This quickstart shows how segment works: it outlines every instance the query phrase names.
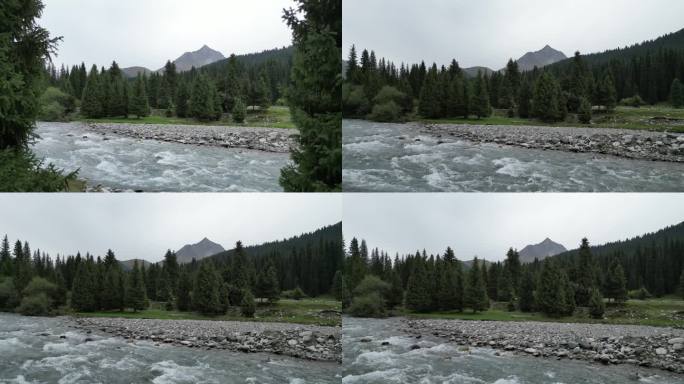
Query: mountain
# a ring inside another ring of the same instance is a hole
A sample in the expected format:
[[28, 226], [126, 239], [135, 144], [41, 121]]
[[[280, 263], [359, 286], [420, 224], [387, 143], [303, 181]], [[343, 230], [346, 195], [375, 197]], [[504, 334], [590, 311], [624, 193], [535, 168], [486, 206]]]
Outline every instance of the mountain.
[[176, 252], [177, 258], [179, 264], [188, 263], [194, 259], [199, 260], [209, 256], [215, 255], [226, 250], [221, 245], [210, 241], [206, 237], [196, 244], [189, 244], [185, 245]]
[[[212, 49], [206, 45], [203, 45], [199, 50], [191, 52], [186, 52], [172, 62], [176, 65], [177, 72], [182, 72], [187, 71], [194, 67], [198, 68], [225, 59], [224, 55], [217, 51]], [[159, 70], [160, 72], [163, 68]]]
[[129, 259], [131, 260], [127, 260], [119, 261], [119, 262], [123, 270], [129, 270], [133, 269], [134, 261], [138, 261], [139, 268], [140, 267], [144, 265], [146, 269], [148, 267], [152, 264], [151, 263], [145, 260], [140, 259]]
[[567, 56], [562, 52], [554, 49], [547, 44], [545, 47], [538, 51], [532, 52], [528, 52], [517, 60], [516, 59], [520, 72], [532, 70], [535, 66], [539, 68], [567, 59]]
[[530, 263], [537, 259], [542, 260], [548, 257], [557, 255], [568, 250], [563, 245], [556, 243], [547, 237], [545, 240], [537, 244], [529, 245], [525, 246], [522, 250], [519, 251], [520, 259], [520, 263]]
[[153, 72], [145, 67], [135, 66], [134, 67], [130, 67], [124, 68], [122, 70], [123, 75], [128, 78], [130, 78], [137, 77], [138, 73], [148, 75]]
[[476, 77], [479, 70], [480, 71], [481, 71], [484, 76], [485, 74], [489, 76], [494, 72], [493, 70], [487, 67], [477, 66], [474, 67], [471, 67], [462, 69], [466, 76], [471, 77]]
[[[467, 260], [463, 260], [462, 263], [464, 269], [470, 269], [472, 266], [474, 261], [474, 257], [473, 259]], [[482, 263], [483, 260], [485, 264], [488, 268], [492, 263], [489, 261], [481, 259], [483, 258], [478, 258], [478, 263], [481, 267]]]

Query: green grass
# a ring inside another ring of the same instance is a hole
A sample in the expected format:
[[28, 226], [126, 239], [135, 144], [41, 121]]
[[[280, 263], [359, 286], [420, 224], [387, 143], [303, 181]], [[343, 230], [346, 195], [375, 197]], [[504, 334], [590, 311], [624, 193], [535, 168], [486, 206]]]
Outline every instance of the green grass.
[[325, 313], [325, 311], [341, 311], [341, 302], [326, 298], [316, 298], [314, 299], [303, 299], [299, 301], [286, 299], [282, 299], [274, 305], [258, 305], [255, 318], [246, 318], [241, 316], [238, 308], [231, 308], [227, 314], [219, 316], [207, 316], [194, 312], [168, 311], [163, 309], [161, 303], [151, 303], [150, 308], [142, 311], [134, 312], [129, 310], [122, 312], [116, 311], [80, 312], [73, 314], [78, 317], [102, 317], [123, 318], [177, 320], [183, 319], [190, 320], [219, 320], [242, 321], [277, 322], [318, 325], [341, 326], [341, 317], [338, 312]]
[[552, 318], [540, 313], [527, 313], [516, 311], [510, 312], [505, 310], [506, 303], [494, 303], [491, 309], [485, 312], [474, 313], [470, 311], [460, 312], [442, 312], [418, 313], [401, 310], [397, 313], [412, 318], [446, 319], [501, 321], [531, 321], [577, 323], [622, 324], [627, 324], [657, 326], [666, 326], [684, 328], [684, 300], [665, 298], [659, 299], [637, 300], [630, 300], [623, 305], [607, 305], [604, 319], [593, 319], [586, 313], [586, 309], [578, 309], [572, 317]]
[[[565, 122], [546, 123], [536, 119], [523, 119], [518, 117], [508, 118], [505, 110], [495, 110], [492, 116], [480, 119], [470, 118], [466, 119], [460, 118], [428, 119], [416, 118], [419, 122], [438, 124], [463, 124], [486, 125], [520, 125], [543, 126], [557, 126], [614, 128], [677, 132], [684, 133], [684, 109], [677, 109], [665, 105], [645, 106], [639, 108], [619, 106], [611, 113], [594, 113], [591, 125], [584, 125], [576, 121], [573, 114]], [[679, 122], [656, 120], [655, 119], [679, 119]]]
[[192, 118], [166, 117], [163, 110], [154, 110], [151, 115], [143, 118], [110, 118], [90, 119], [77, 115], [73, 118], [78, 121], [98, 123], [116, 123], [139, 124], [174, 125], [210, 125], [233, 126], [265, 127], [272, 128], [297, 128], [292, 121], [289, 108], [281, 106], [272, 106], [267, 111], [254, 110], [248, 109], [246, 119], [243, 124], [235, 124], [228, 116], [218, 121], [204, 122], [198, 121]]

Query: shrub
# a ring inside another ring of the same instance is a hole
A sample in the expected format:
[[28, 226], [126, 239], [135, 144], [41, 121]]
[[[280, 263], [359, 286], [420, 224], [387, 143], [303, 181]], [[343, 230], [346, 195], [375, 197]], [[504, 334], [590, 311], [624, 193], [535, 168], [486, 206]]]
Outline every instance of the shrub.
[[646, 103], [644, 101], [637, 93], [636, 95], [620, 100], [619, 104], [625, 106], [629, 106], [638, 108]]
[[578, 110], [578, 118], [580, 122], [584, 124], [588, 124], [591, 122], [592, 114], [591, 109], [591, 105], [587, 99], [583, 97], [580, 100], [580, 102]]
[[76, 100], [74, 97], [63, 92], [59, 89], [54, 87], [48, 87], [39, 99], [40, 111], [38, 117], [39, 120], [48, 121], [63, 121], [66, 119], [66, 115], [75, 111], [76, 104]]
[[65, 110], [63, 106], [54, 100], [53, 102], [41, 106], [38, 117], [38, 120], [52, 122], [61, 121], [65, 120]]
[[354, 290], [354, 296], [364, 296], [373, 293], [378, 293], [381, 297], [385, 298], [391, 287], [388, 283], [382, 280], [378, 277], [374, 275], [366, 275], [357, 286]]
[[596, 288], [593, 288], [591, 294], [589, 304], [589, 312], [592, 318], [599, 319], [603, 317], [605, 310], [605, 304], [603, 298], [600, 293]]
[[295, 289], [291, 290], [283, 291], [281, 294], [282, 297], [288, 299], [301, 300], [301, 299], [306, 297], [306, 295], [304, 291], [298, 286]]
[[57, 192], [65, 190], [68, 181], [75, 180], [77, 173], [75, 172], [65, 175], [58, 169], [51, 164], [45, 165], [42, 160], [37, 159], [34, 154], [26, 150], [17, 150], [7, 149], [5, 150], [0, 150], [0, 190], [7, 192]]
[[373, 108], [371, 113], [368, 117], [370, 120], [382, 122], [391, 122], [398, 121], [400, 117], [400, 107], [393, 101], [389, 101], [381, 104], [376, 104]]
[[353, 316], [360, 317], [373, 317], [377, 318], [386, 317], [386, 313], [384, 300], [377, 291], [360, 296], [354, 298], [350, 307], [349, 306], [349, 311]]
[[21, 302], [21, 303], [17, 309], [17, 311], [23, 315], [32, 316], [44, 316], [49, 315], [51, 306], [50, 300], [45, 293], [40, 293], [38, 294], [24, 297]]
[[65, 292], [61, 292], [57, 285], [43, 278], [39, 277], [34, 277], [22, 292], [23, 296], [36, 296], [42, 293], [46, 295], [50, 300], [52, 304], [64, 304], [66, 301]]
[[256, 305], [254, 297], [250, 290], [246, 290], [243, 296], [241, 304], [241, 312], [242, 316], [247, 317], [254, 317], [256, 309]]
[[641, 287], [641, 288], [637, 290], [633, 290], [628, 292], [628, 297], [631, 299], [645, 300], [652, 297], [650, 293], [645, 287]]
[[12, 278], [5, 278], [0, 284], [0, 310], [14, 310], [19, 304], [19, 295], [15, 288], [14, 283]]
[[344, 84], [342, 88], [342, 96], [343, 112], [346, 117], [354, 117], [365, 116], [370, 110], [370, 102], [366, 96], [362, 86], [354, 85]]

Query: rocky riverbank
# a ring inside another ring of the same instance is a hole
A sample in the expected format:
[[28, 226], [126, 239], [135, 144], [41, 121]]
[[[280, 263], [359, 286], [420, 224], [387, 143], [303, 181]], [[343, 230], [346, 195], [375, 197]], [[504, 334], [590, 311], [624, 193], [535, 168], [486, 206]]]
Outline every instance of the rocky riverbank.
[[[630, 364], [647, 367], [651, 367], [684, 374], [684, 329], [663, 328], [646, 326], [624, 325], [534, 322], [465, 321], [459, 320], [415, 320], [405, 319], [403, 323], [405, 332], [419, 338], [430, 335], [467, 347], [487, 347], [506, 351], [502, 353], [519, 353], [537, 357], [593, 361], [604, 364]], [[415, 348], [421, 348], [416, 343]]]
[[76, 318], [74, 320], [79, 328], [92, 332], [102, 332], [131, 340], [145, 340], [163, 344], [169, 344], [191, 348], [215, 349], [245, 352], [258, 352], [280, 354], [309, 360], [341, 362], [341, 329], [337, 327], [329, 327], [283, 323], [197, 320], [171, 320], [108, 318]]
[[89, 131], [104, 135], [118, 135], [140, 139], [154, 140], [184, 144], [203, 145], [231, 148], [244, 148], [271, 152], [288, 153], [296, 144], [294, 136], [299, 132], [295, 129], [239, 127], [197, 125], [138, 124], [114, 123], [84, 123]]
[[520, 126], [427, 124], [419, 126], [420, 131], [445, 141], [449, 138], [454, 138], [466, 140], [478, 143], [493, 143], [528, 148], [547, 150], [557, 150], [573, 152], [588, 152], [612, 155], [629, 158], [674, 162], [684, 162], [684, 134], [667, 133], [651, 131], [605, 128], [593, 128]]

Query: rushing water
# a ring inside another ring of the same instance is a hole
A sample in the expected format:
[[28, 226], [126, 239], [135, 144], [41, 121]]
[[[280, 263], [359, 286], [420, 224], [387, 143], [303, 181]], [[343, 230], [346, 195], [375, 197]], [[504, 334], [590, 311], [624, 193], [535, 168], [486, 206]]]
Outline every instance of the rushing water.
[[[129, 342], [121, 338], [92, 334], [88, 335], [68, 326], [69, 320], [61, 318], [32, 318], [0, 313], [0, 383], [160, 383], [218, 383], [288, 383], [293, 384], [316, 383], [339, 383], [339, 364], [313, 362], [266, 354], [248, 354], [215, 350], [211, 351], [161, 345], [143, 341]], [[85, 342], [87, 336], [94, 341]]]
[[442, 138], [445, 142], [438, 145], [438, 139], [422, 134], [412, 125], [379, 123], [357, 120], [343, 120], [343, 187], [345, 191], [425, 192], [434, 191], [481, 191], [485, 192], [518, 191], [528, 191], [615, 192], [619, 191], [634, 192], [684, 191], [684, 164], [637, 160], [587, 153], [573, 153], [560, 151], [528, 149], [494, 144], [478, 144], [454, 139]]
[[[665, 372], [623, 365], [617, 366], [605, 366], [581, 361], [545, 359], [503, 353], [497, 357], [494, 350], [487, 348], [472, 348], [468, 351], [463, 351], [457, 345], [426, 336], [419, 340], [398, 331], [400, 319], [379, 320], [347, 318], [343, 320], [343, 384], [400, 383], [491, 384], [615, 384], [640, 383], [681, 384], [684, 379]], [[361, 342], [361, 338], [370, 338], [371, 342]], [[412, 350], [414, 343], [422, 348]]]
[[88, 131], [79, 123], [39, 123], [36, 131], [41, 137], [33, 147], [34, 153], [68, 172], [79, 169], [79, 176], [87, 180], [90, 186], [101, 184], [106, 187], [127, 190], [162, 191], [283, 191], [278, 182], [281, 168], [289, 162], [289, 155], [252, 150], [200, 146], [130, 138], [112, 135], [107, 137]]

